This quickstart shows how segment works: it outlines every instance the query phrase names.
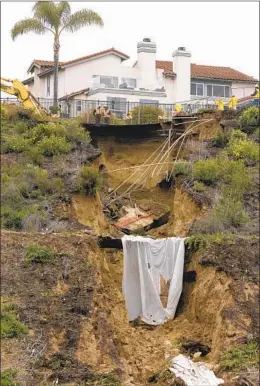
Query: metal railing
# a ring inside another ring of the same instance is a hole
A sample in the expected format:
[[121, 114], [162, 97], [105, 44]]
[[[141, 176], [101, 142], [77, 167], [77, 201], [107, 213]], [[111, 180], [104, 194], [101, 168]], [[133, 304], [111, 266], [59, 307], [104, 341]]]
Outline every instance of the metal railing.
[[[170, 121], [172, 118], [172, 113], [175, 109], [176, 104], [166, 104], [158, 103], [158, 101], [140, 102], [129, 102], [121, 98], [116, 98], [112, 101], [96, 100], [79, 100], [81, 99], [65, 100], [59, 101], [59, 105], [61, 112], [61, 117], [68, 118], [73, 118], [83, 116], [87, 123], [95, 123], [94, 111], [99, 106], [103, 107], [107, 106], [111, 113], [110, 120], [110, 124], [130, 124], [155, 123], [159, 121]], [[202, 110], [208, 110], [217, 109], [217, 106], [215, 105], [213, 100], [205, 99], [180, 102], [183, 110], [186, 114], [195, 114]], [[49, 98], [36, 98], [42, 107], [49, 111], [50, 107], [54, 105], [54, 100]], [[13, 103], [21, 105], [21, 103], [15, 98], [1, 98], [1, 103]], [[132, 118], [128, 119], [127, 115], [129, 112]], [[102, 117], [101, 123], [105, 120]]]

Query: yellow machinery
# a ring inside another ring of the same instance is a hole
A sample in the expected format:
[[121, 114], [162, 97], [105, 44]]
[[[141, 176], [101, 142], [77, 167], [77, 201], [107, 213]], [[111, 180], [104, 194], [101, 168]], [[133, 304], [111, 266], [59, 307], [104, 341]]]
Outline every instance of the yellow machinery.
[[19, 80], [15, 79], [13, 80], [6, 78], [1, 77], [1, 91], [16, 96], [19, 102], [21, 102], [24, 108], [32, 110], [35, 113], [41, 116], [49, 114], [47, 112], [40, 104], [32, 94]]

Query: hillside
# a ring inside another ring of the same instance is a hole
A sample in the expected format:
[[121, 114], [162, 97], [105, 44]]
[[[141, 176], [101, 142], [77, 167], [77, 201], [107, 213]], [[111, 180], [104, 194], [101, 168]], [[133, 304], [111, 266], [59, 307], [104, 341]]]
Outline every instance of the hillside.
[[[27, 386], [60, 384], [69, 386], [84, 385], [110, 386], [183, 385], [168, 370], [170, 359], [180, 352], [192, 355], [201, 351], [201, 359], [229, 386], [258, 385], [259, 305], [259, 265], [258, 260], [259, 238], [259, 208], [258, 204], [259, 182], [259, 129], [254, 126], [259, 120], [257, 109], [248, 109], [241, 114], [221, 116], [209, 113], [210, 119], [170, 154], [176, 160], [168, 184], [164, 179], [164, 170], [157, 175], [147, 174], [138, 190], [126, 195], [125, 190], [141, 175], [139, 170], [134, 177], [131, 168], [141, 164], [162, 144], [163, 138], [123, 142], [111, 137], [96, 140], [98, 148], [94, 146], [88, 133], [82, 128], [80, 119], [40, 121], [32, 114], [11, 105], [1, 108], [2, 144], [1, 152], [2, 170], [2, 257], [1, 262], [2, 284], [1, 314], [2, 354], [2, 384]], [[99, 235], [121, 238], [122, 234], [113, 224], [125, 214], [124, 207], [136, 205], [144, 210], [164, 210], [169, 212], [167, 223], [138, 233], [160, 238], [174, 236], [186, 237], [185, 278], [183, 291], [175, 319], [155, 328], [136, 322], [128, 323], [122, 289], [123, 258], [121, 249], [100, 248], [98, 242]], [[107, 197], [111, 197], [115, 200], [110, 205]], [[209, 118], [202, 114], [200, 120]]]

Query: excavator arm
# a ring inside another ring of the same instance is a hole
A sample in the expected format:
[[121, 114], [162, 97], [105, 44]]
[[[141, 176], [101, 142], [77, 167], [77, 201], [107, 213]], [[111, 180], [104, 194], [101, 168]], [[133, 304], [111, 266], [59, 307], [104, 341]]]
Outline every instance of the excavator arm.
[[47, 115], [47, 110], [44, 109], [32, 94], [19, 80], [15, 79], [13, 80], [6, 78], [1, 77], [1, 91], [17, 97], [18, 101], [22, 103], [22, 104], [25, 109], [29, 109], [33, 111], [40, 116]]

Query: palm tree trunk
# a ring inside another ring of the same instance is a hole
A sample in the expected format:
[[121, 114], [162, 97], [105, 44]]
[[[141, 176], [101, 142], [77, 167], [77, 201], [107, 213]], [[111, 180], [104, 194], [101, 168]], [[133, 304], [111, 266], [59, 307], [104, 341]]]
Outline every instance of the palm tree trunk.
[[54, 87], [54, 94], [53, 92], [54, 98], [54, 106], [58, 106], [58, 76], [59, 58], [59, 52], [60, 48], [59, 37], [58, 35], [55, 36], [54, 45]]

